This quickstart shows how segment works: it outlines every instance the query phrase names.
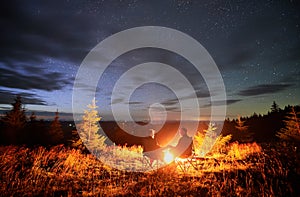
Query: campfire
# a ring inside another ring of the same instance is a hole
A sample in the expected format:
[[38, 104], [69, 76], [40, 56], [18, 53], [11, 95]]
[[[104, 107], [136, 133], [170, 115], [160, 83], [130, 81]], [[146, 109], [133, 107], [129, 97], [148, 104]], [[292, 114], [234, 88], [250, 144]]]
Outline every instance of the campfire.
[[171, 150], [167, 149], [164, 151], [164, 160], [166, 163], [170, 163], [174, 160], [174, 156], [173, 155], [170, 151]]

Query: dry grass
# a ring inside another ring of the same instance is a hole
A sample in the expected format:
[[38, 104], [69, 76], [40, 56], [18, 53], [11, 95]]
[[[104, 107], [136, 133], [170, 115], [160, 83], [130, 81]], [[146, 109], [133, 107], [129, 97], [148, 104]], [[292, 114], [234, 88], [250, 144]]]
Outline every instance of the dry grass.
[[253, 154], [260, 155], [262, 152], [262, 148], [256, 143], [254, 143], [240, 144], [236, 142], [231, 144], [230, 145], [228, 151], [226, 155], [227, 156], [233, 159], [239, 160], [243, 160], [247, 158], [250, 155], [255, 155]]
[[[91, 155], [82, 153], [78, 150], [57, 146], [49, 149], [38, 147], [31, 149], [24, 147], [10, 146], [0, 147], [0, 191], [2, 196], [31, 196], [35, 195], [58, 196], [115, 196], [119, 195], [140, 196], [251, 196], [290, 196], [299, 194], [295, 182], [299, 176], [294, 169], [295, 165], [294, 161], [296, 153], [293, 146], [286, 146], [267, 144], [260, 146], [256, 144], [235, 144], [227, 145], [223, 153], [213, 155], [198, 163], [200, 169], [196, 170], [191, 167], [185, 172], [181, 171], [174, 162], [164, 168], [149, 173], [128, 172], [108, 167]], [[102, 153], [103, 157], [107, 155], [107, 160], [115, 161], [120, 165], [124, 165], [125, 159], [127, 164], [132, 162], [136, 165], [144, 165], [141, 155], [141, 148], [110, 147], [112, 154]]]

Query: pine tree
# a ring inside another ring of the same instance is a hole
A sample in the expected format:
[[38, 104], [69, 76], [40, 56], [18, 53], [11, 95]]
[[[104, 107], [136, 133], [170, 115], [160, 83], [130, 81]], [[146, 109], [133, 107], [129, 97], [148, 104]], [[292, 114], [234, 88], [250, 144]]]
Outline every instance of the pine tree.
[[91, 104], [87, 105], [88, 109], [84, 111], [83, 120], [82, 124], [79, 127], [79, 135], [85, 146], [93, 153], [98, 152], [96, 151], [101, 150], [105, 147], [105, 143], [106, 138], [98, 133], [99, 131], [99, 122], [101, 119], [98, 114], [96, 102], [95, 98], [94, 98]]
[[20, 96], [17, 96], [14, 103], [12, 103], [13, 108], [12, 109], [11, 111], [7, 112], [5, 116], [3, 117], [3, 121], [9, 128], [20, 129], [24, 128], [24, 127], [26, 123], [26, 119], [25, 110], [23, 106], [22, 105], [22, 101]]
[[223, 136], [221, 135], [217, 136], [216, 130], [217, 128], [213, 123], [209, 123], [208, 128], [207, 130], [204, 130], [204, 133], [198, 132], [194, 137], [193, 144], [194, 142], [194, 150], [197, 155], [204, 156], [209, 152], [210, 153], [215, 153], [220, 152], [225, 145], [231, 140], [231, 135]]
[[271, 106], [271, 112], [274, 112], [272, 113], [277, 112], [280, 110], [278, 109], [280, 109], [278, 104], [274, 101], [273, 100], [273, 104]]
[[64, 137], [63, 131], [61, 125], [59, 121], [59, 114], [57, 110], [55, 113], [55, 115], [54, 120], [52, 122], [50, 126], [49, 134], [50, 136], [50, 140], [52, 144], [58, 144], [62, 142]]
[[284, 120], [285, 126], [285, 128], [282, 128], [278, 133], [277, 131], [277, 135], [280, 139], [292, 141], [296, 141], [300, 142], [300, 112], [296, 112], [294, 107], [291, 107], [291, 108], [290, 112], [286, 115], [286, 119]]
[[240, 116], [239, 115], [236, 123], [238, 125], [234, 126], [240, 131], [246, 131], [248, 128], [248, 126], [245, 126], [245, 121], [242, 120]]
[[252, 116], [254, 118], [258, 118], [259, 116], [255, 111]]
[[7, 139], [9, 143], [22, 143], [24, 140], [25, 135], [23, 132], [26, 122], [25, 108], [23, 107], [21, 97], [17, 96], [14, 103], [11, 104], [12, 106], [13, 107], [11, 111], [7, 112], [5, 116], [2, 119], [3, 122], [6, 128], [5, 130], [5, 134], [4, 135]]
[[238, 137], [239, 135], [239, 140], [242, 142], [249, 142], [253, 141], [253, 136], [254, 134], [248, 131], [248, 126], [245, 125], [245, 122], [239, 115], [236, 123], [236, 126], [235, 127], [239, 130]]
[[36, 118], [36, 116], [34, 112], [32, 112], [29, 118], [29, 120], [30, 120], [26, 126], [26, 144], [30, 145], [41, 144], [43, 141], [44, 140], [48, 139], [48, 136], [41, 136], [41, 131], [47, 132], [47, 130], [40, 128], [38, 122]]

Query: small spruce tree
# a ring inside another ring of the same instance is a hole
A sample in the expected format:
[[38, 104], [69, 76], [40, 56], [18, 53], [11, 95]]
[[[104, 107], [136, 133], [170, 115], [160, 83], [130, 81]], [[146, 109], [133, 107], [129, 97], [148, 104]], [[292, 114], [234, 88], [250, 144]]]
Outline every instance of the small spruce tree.
[[231, 135], [224, 136], [220, 135], [218, 137], [216, 131], [217, 127], [212, 123], [209, 123], [208, 128], [206, 131], [205, 129], [203, 133], [199, 132], [194, 136], [193, 145], [194, 143], [194, 150], [197, 155], [204, 156], [208, 153], [214, 154], [215, 153], [220, 153], [225, 146], [231, 139]]
[[13, 108], [12, 109], [12, 110], [6, 113], [2, 120], [6, 125], [7, 126], [14, 129], [21, 129], [25, 127], [26, 121], [25, 109], [23, 106], [22, 101], [20, 96], [17, 96], [14, 103], [11, 104]]
[[271, 112], [274, 112], [272, 113], [277, 112], [280, 110], [278, 109], [280, 109], [278, 104], [274, 101], [273, 100], [273, 104], [271, 106]]
[[242, 120], [242, 119], [239, 115], [236, 122], [236, 126], [235, 126], [238, 130], [239, 131], [238, 135], [239, 141], [244, 142], [249, 142], [253, 141], [253, 136], [254, 134], [250, 132], [249, 133], [248, 126], [245, 125], [245, 120]]
[[290, 112], [286, 115], [286, 119], [284, 120], [285, 126], [285, 127], [280, 130], [281, 131], [277, 132], [277, 137], [279, 137], [281, 139], [291, 141], [296, 141], [300, 142], [300, 112], [296, 112], [294, 107], [291, 107], [291, 108]]
[[26, 120], [25, 109], [23, 106], [22, 101], [20, 96], [17, 96], [14, 103], [10, 104], [12, 105], [12, 110], [6, 113], [6, 115], [2, 118], [2, 122], [4, 123], [6, 130], [5, 128], [5, 133], [4, 135], [8, 143], [23, 143], [25, 135], [23, 131], [25, 127], [27, 119]]
[[52, 122], [50, 126], [50, 128], [49, 132], [51, 144], [57, 144], [62, 143], [64, 136], [63, 131], [61, 125], [59, 121], [59, 114], [57, 110], [55, 113], [55, 115], [54, 120]]
[[96, 102], [95, 98], [94, 98], [91, 105], [90, 103], [88, 106], [88, 110], [85, 110], [84, 113], [83, 117], [83, 121], [79, 126], [79, 130], [78, 128], [79, 135], [84, 144], [90, 151], [94, 153], [98, 151], [98, 150], [102, 150], [106, 147], [105, 143], [106, 137], [101, 135], [98, 133], [100, 128], [99, 126], [99, 122], [101, 118], [98, 114]]

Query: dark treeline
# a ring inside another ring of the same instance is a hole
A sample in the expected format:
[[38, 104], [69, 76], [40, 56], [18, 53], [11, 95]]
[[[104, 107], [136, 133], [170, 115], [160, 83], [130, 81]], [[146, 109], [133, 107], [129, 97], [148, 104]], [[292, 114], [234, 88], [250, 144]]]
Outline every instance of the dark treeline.
[[[278, 132], [279, 132], [287, 127], [288, 116], [293, 109], [296, 113], [296, 120], [290, 120], [291, 124], [299, 125], [300, 106], [285, 106], [282, 110], [274, 101], [270, 109], [267, 113], [262, 115], [254, 113], [254, 114], [248, 117], [238, 117], [235, 119], [226, 119], [224, 122], [221, 134], [224, 136], [228, 135], [232, 135], [231, 142], [237, 141], [241, 143], [256, 142], [269, 142], [283, 140], [278, 136]], [[123, 145], [127, 144], [129, 146], [137, 144], [137, 142], [141, 141], [141, 138], [133, 136], [124, 131], [118, 126], [116, 122], [100, 122], [101, 126], [107, 135], [111, 140], [117, 144]], [[180, 123], [175, 121], [170, 121], [163, 126], [155, 136], [162, 145], [167, 143], [176, 133], [179, 127]], [[198, 132], [202, 132], [208, 129], [209, 122], [200, 121], [198, 127]], [[297, 129], [299, 130], [294, 133], [299, 136], [290, 136], [292, 141], [300, 142], [300, 128]]]
[[[231, 120], [227, 119], [225, 120], [224, 125], [222, 132], [223, 136], [224, 135], [232, 134], [232, 141], [247, 142], [253, 141], [260, 142], [267, 142], [281, 140], [278, 134], [281, 130], [287, 127], [287, 121], [294, 122], [295, 126], [299, 123], [299, 118], [300, 106], [289, 106], [291, 105], [285, 106], [282, 110], [274, 101], [269, 112], [263, 115], [254, 113], [251, 117], [242, 117], [235, 119]], [[298, 135], [296, 130], [296, 136], [291, 136], [291, 140], [299, 141], [299, 139], [300, 131], [298, 127]], [[295, 119], [288, 116], [292, 110], [295, 110], [296, 114]]]
[[71, 138], [72, 132], [72, 128], [70, 127], [68, 122], [59, 122], [59, 113], [57, 112], [55, 113], [52, 121], [37, 120], [36, 116], [33, 112], [29, 117], [26, 118], [24, 106], [23, 108], [21, 97], [17, 95], [17, 97], [12, 105], [11, 111], [7, 112], [2, 117], [0, 123], [0, 143], [4, 145], [16, 144], [37, 145], [55, 145], [65, 143]]
[[[0, 123], [0, 143], [6, 145], [13, 144], [40, 145], [52, 145], [61, 144], [72, 145], [72, 143], [77, 141], [79, 137], [73, 122], [63, 122], [59, 121], [59, 112], [55, 113], [52, 121], [38, 120], [33, 112], [30, 117], [26, 117], [22, 102], [20, 97], [17, 97], [12, 105], [12, 109], [2, 116]], [[263, 115], [254, 113], [251, 117], [239, 117], [235, 119], [226, 119], [223, 126], [222, 135], [232, 135], [232, 141], [247, 142], [258, 142], [277, 141], [281, 139], [277, 134], [288, 126], [287, 118], [293, 109], [295, 111], [296, 122], [294, 123], [299, 125], [299, 119], [300, 106], [287, 106], [282, 109], [274, 102], [271, 107], [269, 112]], [[136, 137], [127, 133], [120, 128], [115, 121], [107, 122], [100, 121], [101, 127], [109, 139], [117, 145], [138, 145], [141, 140], [141, 137]], [[157, 139], [160, 141], [162, 145], [167, 143], [176, 133], [179, 126], [179, 122], [167, 122], [157, 134]], [[199, 122], [198, 132], [203, 132], [208, 126], [208, 122]]]

